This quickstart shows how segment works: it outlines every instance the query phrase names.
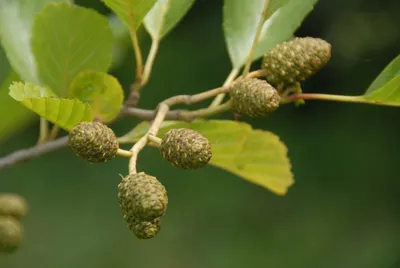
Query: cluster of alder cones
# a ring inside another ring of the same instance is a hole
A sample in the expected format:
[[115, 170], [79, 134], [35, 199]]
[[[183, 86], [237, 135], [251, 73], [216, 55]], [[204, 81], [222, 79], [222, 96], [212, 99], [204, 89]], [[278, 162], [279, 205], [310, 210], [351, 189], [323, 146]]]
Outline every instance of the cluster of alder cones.
[[[322, 39], [306, 37], [304, 38], [296, 38], [290, 41], [281, 43], [264, 55], [262, 62], [262, 68], [266, 74], [265, 80], [254, 78], [239, 78], [232, 84], [230, 92], [234, 112], [253, 117], [265, 116], [276, 110], [280, 105], [281, 94], [292, 88], [300, 88], [299, 83], [316, 73], [320, 69], [328, 62], [331, 56], [331, 45]], [[163, 185], [154, 177], [141, 172], [124, 177], [118, 187], [118, 197], [122, 213], [129, 229], [140, 239], [147, 239], [156, 236], [160, 230], [161, 217], [165, 214], [168, 202], [167, 192]], [[162, 156], [174, 166], [185, 169], [196, 169], [205, 166], [210, 160], [212, 156], [212, 149], [210, 143], [202, 134], [190, 129], [172, 129], [163, 136], [159, 149]], [[69, 144], [72, 150], [79, 156], [92, 163], [103, 163], [114, 157], [117, 153], [119, 146], [116, 136], [111, 129], [99, 122], [82, 122], [74, 127], [69, 135]], [[22, 214], [10, 215], [3, 215], [0, 206], [0, 250], [4, 251], [13, 249], [18, 247], [20, 240], [20, 227], [18, 219]], [[15, 234], [10, 237], [11, 231], [15, 229]]]
[[[231, 87], [230, 96], [232, 100], [234, 112], [253, 117], [265, 116], [276, 110], [280, 103], [280, 94], [286, 90], [292, 88], [300, 87], [299, 83], [316, 73], [320, 69], [328, 62], [331, 56], [331, 45], [322, 39], [307, 37], [303, 38], [296, 38], [290, 41], [281, 43], [264, 55], [262, 62], [262, 68], [266, 74], [265, 80], [254, 78], [238, 78]], [[140, 172], [124, 177], [118, 187], [118, 197], [122, 213], [129, 229], [140, 239], [146, 239], [154, 237], [160, 231], [161, 217], [165, 214], [168, 202], [167, 192], [163, 185], [153, 176]], [[180, 128], [168, 131], [162, 138], [159, 148], [161, 155], [174, 166], [185, 169], [194, 169], [201, 168], [209, 162], [212, 156], [212, 149], [208, 140], [201, 134], [193, 130]], [[77, 155], [93, 163], [105, 162], [115, 156], [118, 150], [119, 146], [116, 136], [110, 128], [98, 122], [82, 122], [74, 127], [69, 136], [69, 145]]]
[[0, 196], [0, 253], [9, 253], [13, 252], [21, 246], [22, 237], [23, 229], [21, 223], [21, 218], [26, 215], [27, 211], [27, 205], [25, 200], [20, 196], [15, 194], [7, 193], [1, 193]]
[[[161, 227], [161, 218], [166, 212], [168, 201], [168, 197], [165, 187], [154, 177], [141, 172], [124, 177], [118, 187], [118, 197], [122, 213], [129, 229], [140, 239], [147, 239], [156, 236]], [[202, 135], [194, 130], [181, 128], [179, 129], [172, 129], [166, 133], [161, 141], [159, 148], [162, 156], [174, 166], [185, 169], [195, 169], [200, 168], [207, 164], [211, 158], [212, 154], [211, 146], [208, 140]], [[112, 130], [106, 126], [98, 122], [82, 122], [74, 127], [69, 136], [69, 144], [73, 151], [79, 156], [93, 163], [100, 163], [105, 162], [112, 158], [116, 155], [119, 145], [116, 137]]]

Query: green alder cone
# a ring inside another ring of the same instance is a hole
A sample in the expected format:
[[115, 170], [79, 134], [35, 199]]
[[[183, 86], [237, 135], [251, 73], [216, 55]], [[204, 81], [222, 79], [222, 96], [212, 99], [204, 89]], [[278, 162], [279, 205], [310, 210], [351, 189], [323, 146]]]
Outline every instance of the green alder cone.
[[13, 252], [19, 248], [21, 244], [22, 238], [22, 227], [19, 221], [13, 217], [9, 216], [0, 216], [0, 253], [9, 253]]
[[0, 193], [0, 216], [11, 216], [17, 218], [15, 219], [19, 219], [27, 214], [27, 204], [24, 198], [16, 194], [8, 193]]
[[161, 228], [161, 219], [157, 218], [151, 221], [148, 221], [135, 218], [131, 218], [127, 223], [129, 229], [134, 233], [137, 238], [142, 239], [149, 239], [155, 237], [159, 232]]
[[103, 124], [99, 122], [81, 122], [72, 129], [69, 135], [69, 141], [68, 143], [72, 150], [80, 157], [92, 163], [103, 163], [115, 157], [119, 147], [119, 144], [115, 135], [113, 131], [109, 128]]
[[262, 67], [266, 72], [266, 78], [269, 83], [279, 89], [283, 89], [288, 85], [298, 82], [302, 82], [314, 74], [324, 66], [327, 64], [331, 57], [331, 45], [324, 40], [318, 38], [307, 37], [303, 38], [295, 38], [292, 40], [279, 44], [263, 56]]
[[251, 117], [260, 117], [265, 116], [271, 113], [276, 110], [279, 106], [280, 101], [280, 97], [276, 89], [266, 82], [266, 81], [254, 78], [243, 78], [245, 79], [240, 79], [233, 84], [231, 89], [230, 94], [233, 104], [233, 109], [236, 113], [247, 115]]
[[151, 221], [165, 214], [168, 203], [168, 198], [166, 189], [155, 177], [148, 175], [142, 172], [136, 174], [132, 174], [124, 178], [118, 186], [118, 197], [121, 209], [125, 220], [135, 218], [147, 221]]
[[212, 149], [208, 140], [201, 134], [193, 130], [184, 128], [172, 129], [166, 133], [162, 139], [160, 147], [160, 152], [164, 159], [171, 163], [173, 166], [185, 169], [196, 169], [205, 166], [210, 160], [212, 156]]

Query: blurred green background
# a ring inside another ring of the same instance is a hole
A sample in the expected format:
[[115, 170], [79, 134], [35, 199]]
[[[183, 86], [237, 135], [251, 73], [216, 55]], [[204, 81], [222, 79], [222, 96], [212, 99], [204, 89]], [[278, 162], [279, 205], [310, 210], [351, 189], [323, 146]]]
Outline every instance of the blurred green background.
[[[121, 174], [127, 174], [127, 160], [118, 158], [103, 165], [90, 165], [74, 156], [71, 150], [65, 149], [0, 172], [0, 192], [15, 192], [24, 196], [30, 203], [29, 215], [23, 220], [25, 230], [23, 246], [16, 254], [0, 256], [0, 268], [16, 268], [159, 267], [204, 267], [217, 268], [254, 267], [393, 268], [400, 267], [400, 168], [399, 109], [351, 104], [311, 102], [299, 108], [287, 105], [268, 118], [252, 120], [243, 118], [255, 127], [276, 132], [288, 146], [296, 181], [285, 197], [279, 197], [266, 190], [223, 171], [210, 167], [195, 171], [180, 170], [167, 164], [155, 149], [146, 149], [139, 157], [139, 168], [157, 177], [168, 189], [170, 203], [160, 233], [156, 238], [146, 241], [137, 240], [127, 229], [121, 216], [117, 199], [117, 185]], [[336, 1], [321, 0], [297, 32], [296, 36], [312, 36], [324, 38], [333, 44], [333, 58], [327, 67], [305, 84], [303, 91], [353, 95], [362, 94], [387, 63], [398, 54], [400, 41], [399, 20], [400, 2], [396, 0], [358, 0]], [[230, 70], [221, 24], [222, 0], [198, 0], [183, 21], [162, 43], [151, 80], [143, 92], [140, 105], [145, 108], [152, 108], [166, 97], [182, 93], [195, 93], [220, 85]], [[0, 154], [4, 155], [17, 149], [33, 145], [37, 139], [39, 124], [35, 124], [0, 144]], [[130, 51], [122, 64], [113, 72], [127, 89], [132, 79], [134, 58]], [[112, 126], [120, 136], [133, 127], [139, 120], [125, 119]], [[98, 1], [81, 0], [76, 3], [107, 13], [107, 9]], [[0, 107], [1, 119], [12, 116]], [[149, 47], [149, 38], [142, 37], [143, 46]], [[228, 114], [220, 118], [233, 119], [232, 115]]]

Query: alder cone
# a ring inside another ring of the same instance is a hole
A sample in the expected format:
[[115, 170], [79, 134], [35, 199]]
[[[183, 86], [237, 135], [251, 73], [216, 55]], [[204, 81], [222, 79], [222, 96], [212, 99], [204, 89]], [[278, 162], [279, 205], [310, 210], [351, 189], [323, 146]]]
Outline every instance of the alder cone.
[[113, 158], [116, 154], [118, 150], [119, 146], [117, 139], [113, 131], [105, 125], [99, 122], [81, 122], [72, 129], [69, 135], [69, 141], [68, 143], [72, 150], [80, 157], [92, 163], [103, 163]]
[[262, 67], [266, 72], [266, 78], [269, 83], [279, 89], [281, 89], [291, 84], [304, 81], [315, 73], [328, 63], [331, 57], [331, 45], [327, 42], [319, 38], [306, 37], [302, 38], [295, 38], [292, 40], [279, 44], [263, 56]]
[[251, 117], [260, 117], [265, 116], [271, 113], [276, 110], [279, 106], [280, 101], [280, 97], [276, 89], [266, 82], [266, 81], [255, 78], [245, 78], [237, 81], [233, 84], [230, 93], [233, 105], [233, 110], [237, 113], [247, 115]]
[[15, 219], [19, 219], [27, 214], [27, 203], [24, 198], [16, 194], [8, 193], [0, 193], [0, 216], [11, 216], [17, 218]]
[[16, 250], [20, 247], [22, 239], [22, 227], [19, 221], [13, 217], [9, 216], [0, 216], [0, 253], [10, 253]]
[[212, 156], [212, 149], [208, 139], [198, 132], [191, 129], [183, 128], [171, 129], [164, 135], [161, 141], [160, 150], [161, 156], [173, 165], [173, 166], [185, 169], [196, 169], [205, 166], [210, 160]]
[[127, 221], [128, 227], [135, 235], [137, 238], [142, 239], [149, 239], [155, 237], [159, 232], [161, 228], [161, 222], [160, 218], [157, 218], [151, 221], [148, 221], [135, 218], [132, 218]]
[[121, 210], [125, 219], [137, 219], [145, 221], [151, 221], [164, 215], [167, 209], [168, 199], [167, 192], [165, 188], [155, 177], [148, 175], [141, 171], [140, 173], [127, 175], [118, 186], [118, 197]]

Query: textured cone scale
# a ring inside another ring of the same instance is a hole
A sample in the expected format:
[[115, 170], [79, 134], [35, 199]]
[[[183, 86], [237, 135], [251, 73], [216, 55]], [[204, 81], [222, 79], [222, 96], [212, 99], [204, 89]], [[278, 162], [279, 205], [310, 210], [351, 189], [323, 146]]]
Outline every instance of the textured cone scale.
[[280, 101], [280, 97], [277, 91], [270, 85], [266, 81], [254, 78], [246, 78], [236, 81], [233, 85], [230, 94], [233, 104], [233, 110], [238, 113], [247, 115], [253, 117], [265, 116], [276, 110], [279, 106]]
[[74, 152], [79, 156], [88, 161], [92, 163], [103, 163], [112, 158], [116, 155], [119, 145], [116, 137], [113, 131], [109, 128], [103, 124], [99, 122], [82, 122], [73, 128], [69, 135], [69, 145]]
[[141, 172], [139, 173], [130, 175], [124, 178], [118, 186], [118, 197], [122, 213], [125, 219], [136, 218], [142, 220], [150, 221], [162, 216], [166, 212], [168, 201], [167, 193], [165, 187], [154, 177]]
[[157, 218], [151, 221], [149, 221], [141, 220], [136, 218], [132, 218], [127, 222], [128, 224], [128, 228], [134, 233], [137, 238], [142, 239], [147, 239], [155, 237], [157, 235], [161, 228], [161, 222], [160, 218]]
[[300, 82], [305, 80], [309, 77], [314, 74], [326, 64], [330, 60], [331, 54], [331, 45], [327, 42], [318, 38], [304, 37], [306, 38], [296, 38], [290, 41], [279, 44], [263, 56], [262, 67], [267, 72], [266, 79], [270, 84], [280, 89], [296, 82]]
[[18, 219], [26, 215], [27, 211], [27, 204], [25, 200], [20, 196], [16, 194], [6, 193], [2, 194], [0, 194], [0, 216], [10, 216], [14, 217]]
[[21, 243], [22, 237], [22, 229], [21, 225], [19, 221], [13, 217], [9, 216], [0, 216], [0, 253], [9, 253], [14, 251], [19, 248]]
[[201, 168], [209, 162], [212, 156], [212, 150], [209, 141], [202, 134], [190, 129], [181, 128], [179, 129], [172, 129], [165, 134], [161, 141], [160, 150], [161, 155], [174, 166], [185, 169], [194, 169]]

